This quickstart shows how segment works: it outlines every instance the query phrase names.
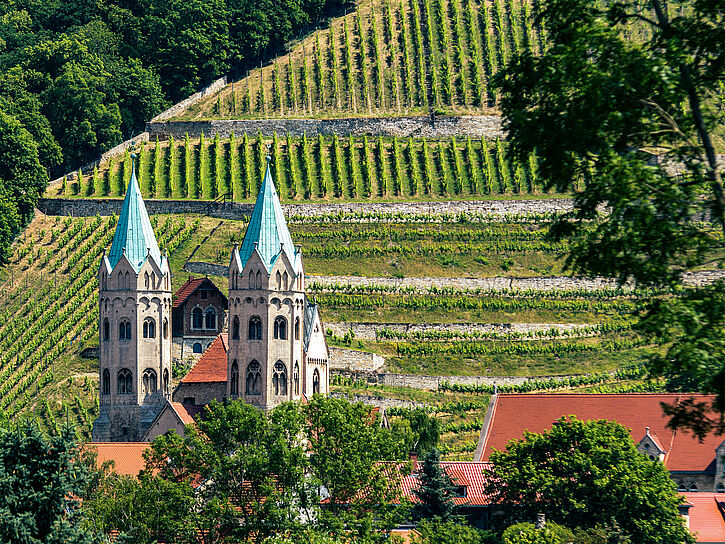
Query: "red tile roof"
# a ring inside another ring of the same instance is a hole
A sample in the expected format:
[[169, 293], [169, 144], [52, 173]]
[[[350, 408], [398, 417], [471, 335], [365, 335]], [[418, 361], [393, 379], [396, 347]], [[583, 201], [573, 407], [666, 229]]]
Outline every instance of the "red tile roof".
[[173, 308], [177, 308], [181, 306], [192, 293], [206, 280], [209, 280], [206, 278], [196, 278], [191, 277], [187, 281], [173, 296]]
[[[178, 416], [181, 421], [184, 425], [192, 424], [196, 421], [193, 414], [192, 416], [191, 409], [196, 408], [195, 406], [187, 405], [177, 402], [171, 402], [170, 404]], [[194, 411], [198, 414], [200, 411]]]
[[143, 457], [143, 452], [150, 447], [150, 443], [146, 442], [92, 442], [87, 445], [97, 451], [97, 466], [101, 466], [105, 462], [110, 460], [114, 462], [114, 470], [121, 475], [136, 476], [146, 466]]
[[204, 383], [227, 382], [227, 364], [228, 338], [226, 333], [221, 333], [212, 343], [180, 383]]
[[725, 542], [725, 518], [723, 514], [725, 511], [725, 494], [709, 493], [697, 492], [699, 493], [682, 493], [688, 503], [693, 506], [689, 509], [689, 528], [696, 536], [697, 543], [721, 543]]
[[[525, 430], [538, 433], [551, 428], [553, 422], [560, 417], [571, 415], [583, 420], [607, 419], [619, 422], [630, 430], [635, 443], [644, 438], [646, 426], [650, 428], [665, 452], [664, 462], [669, 471], [684, 471], [713, 472], [715, 468], [715, 449], [724, 441], [722, 436], [708, 435], [701, 444], [692, 434], [667, 428], [668, 419], [662, 411], [661, 403], [673, 404], [693, 396], [686, 394], [613, 394], [605, 395], [583, 394], [499, 394], [490, 410], [491, 419], [485, 435], [481, 438], [475, 459], [487, 462], [493, 449], [504, 450], [509, 440], [522, 438]], [[697, 401], [712, 402], [713, 396], [694, 395]]]
[[[491, 498], [484, 491], [484, 470], [490, 467], [489, 463], [441, 461], [441, 466], [449, 475], [456, 485], [466, 486], [466, 497], [455, 497], [456, 504], [474, 506], [491, 505]], [[403, 495], [412, 501], [416, 500], [412, 490], [419, 486], [418, 472], [422, 466], [422, 462], [414, 462], [412, 474], [405, 476], [401, 481]]]

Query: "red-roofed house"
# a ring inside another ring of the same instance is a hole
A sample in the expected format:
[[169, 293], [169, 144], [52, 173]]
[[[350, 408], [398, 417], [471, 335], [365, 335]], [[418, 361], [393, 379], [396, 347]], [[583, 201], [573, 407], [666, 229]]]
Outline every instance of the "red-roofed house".
[[[661, 403], [674, 404], [693, 396], [680, 394], [622, 394], [618, 395], [558, 394], [502, 394], [492, 397], [484, 422], [474, 460], [487, 462], [493, 450], [504, 450], [508, 441], [522, 438], [525, 430], [538, 433], [551, 428], [554, 421], [564, 416], [573, 415], [582, 420], [606, 419], [619, 422], [630, 430], [632, 437], [640, 452], [663, 462], [681, 491], [692, 491], [725, 492], [725, 462], [725, 443], [722, 436], [709, 435], [701, 442], [690, 433], [672, 430], [667, 427], [668, 419], [661, 407]], [[713, 397], [699, 395], [695, 400], [711, 402]]]
[[203, 411], [203, 406], [186, 405], [178, 402], [168, 402], [151, 425], [142, 439], [143, 442], [149, 442], [171, 430], [173, 430], [182, 437], [185, 433], [185, 426], [194, 423], [195, 419], [199, 417]]
[[222, 333], [217, 336], [212, 343], [197, 362], [180, 382], [173, 393], [174, 401], [189, 405], [204, 405], [215, 399], [222, 401], [226, 396], [227, 374], [227, 333]]
[[172, 335], [174, 339], [174, 358], [178, 360], [186, 360], [190, 356], [202, 354], [213, 340], [224, 328], [225, 314], [228, 302], [226, 297], [209, 278], [191, 278], [173, 294], [172, 318]]
[[697, 543], [725, 543], [725, 497], [718, 493], [683, 493], [686, 503], [682, 509], [688, 526], [691, 531], [696, 537]]
[[113, 467], [116, 472], [122, 475], [135, 476], [144, 468], [145, 464], [143, 457], [143, 452], [151, 445], [146, 442], [92, 442], [87, 445], [97, 451], [97, 464], [99, 467], [104, 463], [108, 461], [113, 461]]

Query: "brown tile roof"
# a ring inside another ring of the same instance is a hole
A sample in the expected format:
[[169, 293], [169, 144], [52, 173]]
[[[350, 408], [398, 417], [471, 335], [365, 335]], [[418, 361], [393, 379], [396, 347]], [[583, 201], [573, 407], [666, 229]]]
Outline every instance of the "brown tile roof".
[[173, 308], [177, 308], [181, 306], [186, 300], [207, 278], [196, 278], [191, 277], [180, 289], [173, 295]]
[[227, 364], [228, 338], [226, 333], [221, 333], [217, 337], [183, 379], [179, 383], [207, 383], [226, 382], [227, 378]]
[[[178, 416], [181, 421], [184, 425], [192, 424], [195, 422], [195, 418], [192, 414], [192, 409], [197, 407], [195, 406], [187, 405], [177, 402], [171, 402], [170, 404]], [[193, 411], [197, 414], [201, 411]]]
[[[686, 394], [611, 394], [607, 395], [593, 394], [499, 394], [490, 410], [491, 419], [479, 444], [476, 460], [487, 461], [493, 449], [504, 450], [509, 440], [522, 438], [525, 430], [538, 433], [551, 428], [553, 422], [563, 416], [573, 415], [582, 420], [606, 419], [616, 421], [628, 428], [636, 443], [645, 435], [645, 428], [649, 427], [665, 453], [664, 462], [669, 471], [713, 472], [715, 468], [715, 450], [723, 440], [722, 436], [707, 435], [702, 443], [690, 433], [672, 430], [667, 427], [668, 419], [662, 411], [661, 403], [673, 404], [693, 396]], [[713, 396], [694, 395], [697, 402], [712, 402]]]
[[[490, 467], [489, 463], [441, 461], [440, 465], [448, 474], [456, 485], [466, 486], [466, 496], [454, 498], [456, 504], [471, 506], [483, 506], [491, 504], [491, 497], [486, 494], [484, 489], [485, 483], [484, 470]], [[403, 496], [412, 501], [417, 500], [413, 494], [413, 489], [417, 489], [419, 485], [419, 479], [417, 473], [422, 468], [422, 462], [414, 462], [412, 473], [404, 477], [401, 483]]]
[[725, 542], [725, 494], [697, 492], [698, 493], [683, 493], [687, 503], [692, 505], [689, 509], [689, 526], [690, 530], [696, 537], [697, 543], [720, 543]]
[[121, 475], [136, 476], [146, 466], [143, 457], [143, 452], [150, 447], [150, 443], [146, 442], [92, 442], [87, 445], [97, 451], [97, 466], [101, 466], [105, 462], [110, 460], [114, 462], [114, 470]]

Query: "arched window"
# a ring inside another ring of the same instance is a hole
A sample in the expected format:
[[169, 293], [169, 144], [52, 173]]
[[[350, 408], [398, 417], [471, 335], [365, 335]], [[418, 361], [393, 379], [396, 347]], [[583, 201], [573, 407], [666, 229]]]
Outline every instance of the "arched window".
[[260, 365], [256, 360], [252, 360], [247, 367], [246, 384], [246, 395], [260, 395], [262, 386], [261, 369]]
[[281, 290], [282, 282], [282, 277], [280, 272], [278, 271], [277, 270], [276, 277], [276, 286], [277, 290]]
[[203, 350], [202, 347], [201, 343], [197, 342], [193, 344], [193, 353], [198, 354], [202, 353]]
[[163, 386], [164, 394], [168, 395], [169, 393], [169, 374], [168, 369], [164, 369], [163, 376]]
[[697, 484], [693, 482], [690, 486], [688, 491], [691, 492], [698, 492], [699, 490]]
[[260, 289], [262, 286], [262, 279], [261, 272], [259, 271], [257, 271], [256, 275], [256, 279], [255, 284], [257, 289]]
[[103, 373], [102, 384], [102, 391], [104, 395], [109, 395], [110, 393], [110, 373], [108, 369], [104, 369]]
[[126, 319], [122, 319], [119, 323], [119, 340], [131, 340], [131, 325], [130, 321]]
[[234, 397], [238, 396], [239, 392], [239, 369], [238, 364], [236, 360], [234, 360], [231, 366], [231, 373], [230, 394]]
[[104, 341], [108, 341], [110, 337], [110, 327], [109, 320], [105, 317], [103, 324], [103, 339]]
[[124, 288], [126, 289], [130, 289], [130, 277], [129, 272], [126, 272], [124, 278]]
[[148, 289], [149, 289], [149, 276], [148, 272], [145, 272], [145, 288]]
[[680, 481], [678, 484], [677, 492], [686, 492], [687, 490], [686, 486], [685, 486], [684, 482]]
[[195, 307], [192, 312], [192, 329], [203, 329], [203, 313], [201, 308]]
[[315, 369], [313, 375], [313, 394], [319, 394], [320, 392], [320, 375], [318, 369]]
[[298, 316], [295, 320], [295, 340], [300, 340], [300, 320]]
[[299, 395], [299, 363], [295, 362], [294, 370], [293, 373], [293, 377], [294, 395]]
[[156, 372], [152, 369], [146, 369], [142, 376], [142, 385], [144, 394], [150, 394], [154, 393], [157, 389], [157, 376]]
[[143, 338], [155, 338], [155, 320], [152, 318], [145, 318], [143, 325]]
[[168, 338], [168, 321], [165, 317], [163, 323], [163, 338], [166, 339]]
[[283, 317], [280, 316], [275, 319], [274, 324], [274, 338], [283, 340], [287, 339], [287, 320]]
[[249, 322], [248, 339], [258, 340], [262, 340], [262, 322], [259, 316], [251, 316]]
[[282, 276], [282, 286], [285, 291], [288, 290], [288, 283], [289, 277], [287, 273], [288, 272], [284, 272]]
[[235, 339], [239, 339], [239, 320], [237, 316], [234, 316], [232, 324], [232, 338]]
[[129, 369], [121, 369], [118, 374], [118, 395], [128, 394], [132, 394], [133, 390], [132, 381], [132, 375]]
[[275, 395], [287, 395], [287, 373], [286, 366], [281, 361], [277, 361], [274, 366], [273, 379], [273, 384]]
[[718, 493], [725, 493], [725, 486], [722, 482], [717, 484], [716, 491]]
[[216, 311], [212, 308], [208, 308], [205, 315], [205, 329], [216, 329]]

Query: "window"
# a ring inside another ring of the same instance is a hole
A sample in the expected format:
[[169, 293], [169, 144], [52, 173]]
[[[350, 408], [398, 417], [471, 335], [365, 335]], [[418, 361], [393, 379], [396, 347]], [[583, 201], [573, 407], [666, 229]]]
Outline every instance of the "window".
[[201, 308], [195, 307], [192, 312], [192, 329], [203, 329], [203, 313]]
[[716, 491], [718, 493], [725, 493], [725, 486], [722, 482], [717, 484]]
[[109, 395], [110, 393], [110, 373], [108, 369], [103, 370], [102, 387], [102, 391], [104, 395]]
[[275, 395], [287, 395], [287, 381], [286, 366], [281, 361], [277, 361], [279, 362], [275, 363], [273, 375], [273, 384]]
[[152, 318], [145, 318], [143, 325], [143, 338], [155, 338], [155, 320]]
[[255, 279], [254, 274], [251, 270], [249, 273], [249, 288], [252, 289], [255, 287]]
[[168, 338], [168, 321], [165, 317], [163, 323], [163, 338], [166, 339]]
[[169, 373], [168, 369], [164, 369], [163, 378], [163, 386], [164, 394], [168, 395], [169, 393]]
[[106, 317], [103, 322], [103, 339], [104, 341], [108, 341], [110, 336], [110, 328], [109, 321]]
[[212, 308], [208, 308], [205, 315], [205, 329], [216, 329], [216, 311]]
[[246, 395], [260, 395], [261, 393], [262, 382], [261, 375], [261, 368], [259, 363], [255, 360], [252, 360], [247, 367], [246, 384]]
[[685, 486], [684, 482], [680, 481], [678, 484], [677, 492], [686, 492], [687, 490], [686, 486]]
[[287, 320], [283, 317], [280, 316], [275, 319], [274, 324], [274, 338], [283, 340], [287, 339], [287, 335], [286, 331], [287, 327]]
[[204, 300], [208, 298], [208, 291], [206, 290], [201, 290], [200, 293], [200, 297], [203, 301]]
[[300, 340], [300, 320], [298, 316], [295, 320], [295, 340]]
[[689, 491], [690, 492], [698, 492], [698, 486], [694, 482], [690, 484]]
[[277, 270], [276, 277], [276, 282], [277, 290], [281, 290], [282, 282], [282, 277], [280, 272], [278, 271]]
[[231, 366], [231, 374], [230, 393], [232, 397], [238, 396], [239, 392], [239, 371], [238, 364], [236, 360], [234, 360]]
[[193, 353], [198, 354], [202, 353], [203, 350], [202, 347], [201, 343], [197, 342], [193, 344]]
[[300, 363], [296, 362], [294, 368], [293, 374], [294, 390], [294, 395], [299, 395], [299, 364]]
[[133, 390], [132, 381], [132, 375], [129, 369], [121, 369], [118, 374], [118, 395], [128, 394], [132, 394]]
[[119, 340], [131, 340], [131, 322], [126, 319], [122, 319], [119, 323]]
[[319, 394], [320, 392], [320, 375], [318, 369], [315, 369], [313, 375], [313, 394]]
[[195, 405], [195, 397], [184, 397], [183, 400], [182, 404], [189, 405]]
[[232, 338], [235, 339], [239, 339], [239, 320], [237, 316], [234, 316], [232, 324]]
[[262, 323], [260, 317], [256, 316], [252, 316], [249, 320], [249, 325], [248, 338], [255, 340], [262, 340]]
[[144, 394], [151, 394], [157, 391], [157, 376], [156, 372], [152, 369], [146, 369], [142, 376], [142, 386]]
[[262, 287], [262, 279], [261, 272], [259, 271], [257, 271], [256, 276], [256, 280], [255, 285], [256, 283], [256, 288], [259, 289]]
[[458, 486], [454, 486], [453, 491], [455, 496], [458, 497], [466, 497], [467, 495], [466, 486], [460, 485]]

